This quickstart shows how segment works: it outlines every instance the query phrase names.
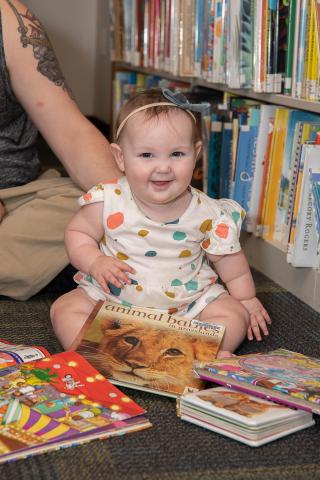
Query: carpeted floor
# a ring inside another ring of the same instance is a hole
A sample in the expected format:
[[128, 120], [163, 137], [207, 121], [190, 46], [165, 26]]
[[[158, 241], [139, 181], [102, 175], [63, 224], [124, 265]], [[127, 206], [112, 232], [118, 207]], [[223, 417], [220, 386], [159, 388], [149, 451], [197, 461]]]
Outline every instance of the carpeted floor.
[[[132, 390], [124, 390], [147, 410], [154, 427], [147, 430], [103, 441], [94, 441], [86, 445], [77, 446], [0, 466], [0, 479], [35, 480], [92, 480], [106, 479], [157, 480], [204, 480], [209, 479], [230, 480], [291, 480], [320, 479], [320, 417], [316, 417], [317, 425], [258, 448], [252, 448], [217, 434], [181, 421], [175, 414], [175, 401], [170, 398]], [[273, 320], [271, 334], [264, 342], [246, 342], [237, 353], [249, 353], [282, 347], [310, 355], [319, 356], [320, 334], [320, 315], [260, 274], [255, 273], [258, 295], [268, 310]], [[42, 344], [52, 353], [62, 350], [53, 334], [49, 318], [49, 307], [55, 295], [47, 290], [27, 302], [21, 302], [0, 298], [0, 337], [14, 342]]]

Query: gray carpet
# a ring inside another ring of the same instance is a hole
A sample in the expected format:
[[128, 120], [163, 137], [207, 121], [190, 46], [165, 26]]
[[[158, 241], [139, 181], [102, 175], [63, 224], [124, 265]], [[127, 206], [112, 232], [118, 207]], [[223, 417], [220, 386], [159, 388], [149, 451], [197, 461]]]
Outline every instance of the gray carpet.
[[[24, 480], [120, 479], [145, 480], [167, 479], [178, 480], [216, 479], [223, 480], [277, 480], [320, 479], [320, 422], [317, 416], [315, 426], [255, 449], [201, 428], [184, 422], [176, 417], [174, 399], [137, 391], [122, 389], [148, 411], [148, 416], [154, 425], [151, 429], [103, 441], [98, 440], [85, 445], [70, 448], [6, 464], [0, 466], [0, 478]], [[320, 332], [320, 315], [260, 274], [255, 273], [258, 295], [268, 310], [273, 320], [271, 334], [264, 342], [245, 342], [237, 353], [249, 353], [282, 347], [310, 355], [319, 356]], [[54, 295], [46, 292], [26, 302], [17, 302], [0, 297], [0, 337], [15, 342], [24, 342], [44, 345], [51, 353], [59, 352], [61, 348], [53, 334], [49, 318], [49, 307]]]

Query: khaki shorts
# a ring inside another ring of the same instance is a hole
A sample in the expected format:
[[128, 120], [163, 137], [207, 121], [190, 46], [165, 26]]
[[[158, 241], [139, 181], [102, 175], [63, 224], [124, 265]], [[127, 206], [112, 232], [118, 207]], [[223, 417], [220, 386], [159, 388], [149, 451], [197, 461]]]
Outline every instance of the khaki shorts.
[[48, 170], [38, 179], [23, 186], [16, 187], [0, 190], [0, 198], [4, 202], [7, 213], [0, 224], [0, 294], [20, 300], [25, 300], [38, 292], [52, 280], [69, 262], [64, 247], [64, 228], [73, 214], [78, 208], [77, 199], [83, 192], [73, 184], [70, 178], [61, 176], [56, 170]]

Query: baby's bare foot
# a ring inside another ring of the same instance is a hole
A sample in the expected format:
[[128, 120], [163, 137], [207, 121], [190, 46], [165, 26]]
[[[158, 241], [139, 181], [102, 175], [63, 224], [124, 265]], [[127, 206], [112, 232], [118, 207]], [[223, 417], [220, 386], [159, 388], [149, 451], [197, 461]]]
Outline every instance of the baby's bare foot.
[[217, 358], [227, 358], [234, 357], [237, 356], [229, 351], [223, 351], [223, 350], [218, 352]]

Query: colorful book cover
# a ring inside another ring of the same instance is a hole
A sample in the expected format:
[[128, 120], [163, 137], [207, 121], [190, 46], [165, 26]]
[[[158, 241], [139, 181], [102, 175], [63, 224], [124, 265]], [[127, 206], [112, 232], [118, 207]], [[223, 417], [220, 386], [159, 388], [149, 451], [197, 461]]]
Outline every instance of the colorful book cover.
[[[94, 439], [102, 439], [121, 434], [137, 431], [152, 426], [143, 415], [145, 413], [143, 409], [113, 385], [85, 360], [82, 356], [75, 352], [63, 352], [37, 360], [9, 366], [0, 370], [0, 463], [87, 442]], [[24, 352], [32, 347], [7, 345], [7, 350]]]
[[181, 419], [254, 447], [260, 446], [284, 436], [315, 424], [311, 413], [293, 409], [241, 392], [222, 387], [215, 387], [181, 396], [177, 401], [177, 414]]
[[195, 390], [203, 387], [203, 383], [193, 375], [193, 364], [196, 360], [201, 363], [216, 357], [224, 334], [224, 327], [168, 314], [156, 310], [123, 305], [111, 302], [99, 302], [87, 321], [71, 348], [80, 353], [99, 371], [115, 384], [169, 396], [175, 397], [188, 389]]
[[195, 371], [202, 379], [210, 381], [263, 398], [296, 408], [320, 414], [320, 359], [284, 349], [278, 349], [265, 353], [260, 353], [245, 355], [224, 359], [217, 359], [203, 367], [196, 367]]

